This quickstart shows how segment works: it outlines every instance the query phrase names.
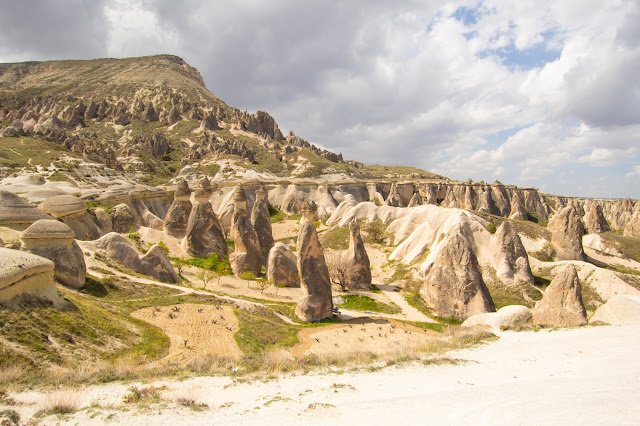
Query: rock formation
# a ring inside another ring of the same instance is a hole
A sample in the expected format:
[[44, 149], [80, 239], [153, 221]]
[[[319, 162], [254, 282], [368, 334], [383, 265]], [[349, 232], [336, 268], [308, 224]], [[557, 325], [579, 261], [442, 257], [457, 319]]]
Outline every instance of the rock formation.
[[435, 261], [426, 271], [424, 283], [420, 290], [420, 294], [423, 300], [433, 309], [435, 314], [439, 316], [456, 318], [462, 320], [476, 314], [495, 311], [495, 306], [483, 279], [477, 259], [467, 238], [458, 227], [450, 232], [446, 237]]
[[495, 238], [494, 247], [491, 251], [497, 255], [503, 255], [497, 261], [496, 273], [502, 282], [508, 285], [517, 285], [523, 283], [534, 284], [534, 278], [529, 265], [528, 256], [519, 236], [510, 222], [504, 221], [498, 228], [495, 234]]
[[137, 228], [135, 219], [135, 215], [131, 207], [126, 204], [122, 203], [116, 206], [115, 206], [112, 219], [112, 224], [114, 232], [121, 233], [128, 233]]
[[640, 211], [636, 210], [626, 225], [624, 229], [624, 236], [627, 236], [636, 238], [640, 238]]
[[342, 254], [346, 268], [345, 280], [346, 288], [353, 290], [367, 290], [371, 289], [371, 285], [372, 279], [369, 258], [366, 251], [357, 220], [353, 219], [349, 225], [350, 235], [349, 246], [347, 250]]
[[117, 233], [111, 232], [95, 241], [81, 242], [82, 247], [85, 247], [117, 263], [126, 268], [131, 269], [139, 273], [150, 276], [164, 282], [177, 283], [181, 283], [181, 280], [173, 268], [170, 261], [165, 253], [160, 246], [156, 245], [152, 246], [144, 256], [140, 256], [138, 252], [129, 239]]
[[408, 204], [408, 207], [414, 207], [422, 204], [422, 201], [420, 196], [417, 192], [415, 193], [414, 193], [410, 200]]
[[547, 228], [552, 233], [551, 242], [556, 252], [555, 258], [558, 260], [574, 260], [585, 261], [586, 257], [583, 250], [582, 243], [582, 237], [584, 234], [584, 228], [580, 217], [576, 212], [573, 206], [567, 206], [554, 215], [549, 222]]
[[299, 232], [297, 244], [298, 268], [302, 292], [302, 298], [297, 302], [295, 313], [302, 321], [313, 322], [332, 317], [332, 294], [329, 273], [325, 260], [323, 250], [320, 244], [315, 227], [313, 223], [317, 209], [313, 201], [305, 201], [302, 206], [303, 222]]
[[0, 190], [0, 225], [18, 225], [27, 226], [40, 219], [51, 219], [51, 217], [37, 208], [13, 193], [8, 191]]
[[53, 280], [54, 276], [54, 263], [50, 260], [30, 253], [4, 248], [0, 248], [0, 301], [7, 301], [14, 297], [25, 293], [50, 300], [56, 304], [64, 302], [58, 293]]
[[515, 192], [513, 198], [512, 196], [509, 219], [512, 219], [525, 221], [528, 220], [528, 216], [523, 204], [522, 200], [517, 192]]
[[386, 199], [384, 204], [389, 206], [398, 207], [403, 207], [405, 206], [400, 195], [396, 184], [392, 183], [387, 199]]
[[185, 236], [188, 222], [192, 208], [192, 204], [190, 200], [191, 191], [188, 184], [185, 180], [180, 180], [174, 194], [174, 199], [164, 220], [164, 232], [169, 235], [178, 238], [182, 238]]
[[83, 240], [93, 240], [100, 237], [100, 231], [89, 215], [87, 205], [80, 199], [72, 195], [57, 195], [47, 199], [38, 207], [43, 211], [60, 220], [70, 227], [74, 231], [75, 238]]
[[584, 219], [585, 223], [586, 233], [600, 233], [609, 231], [609, 226], [605, 218], [603, 213], [602, 208], [599, 204], [593, 204]]
[[591, 319], [590, 323], [600, 322], [613, 325], [640, 325], [640, 296], [636, 295], [622, 294], [618, 294], [613, 296], [604, 304], [598, 307]]
[[200, 182], [200, 186], [194, 195], [195, 200], [188, 219], [185, 236], [182, 243], [185, 250], [189, 255], [196, 257], [208, 257], [214, 252], [220, 260], [227, 255], [227, 248], [224, 236], [221, 227], [209, 201], [212, 194], [212, 190], [208, 180], [205, 176]]
[[105, 233], [113, 232], [113, 226], [112, 219], [104, 208], [99, 207], [94, 210], [94, 215], [96, 219], [96, 223], [102, 235], [107, 234]]
[[484, 326], [488, 326], [492, 331], [519, 330], [532, 326], [532, 313], [530, 309], [525, 306], [519, 305], [509, 305], [498, 310], [497, 312], [485, 313], [474, 315], [465, 320], [462, 325], [463, 327]]
[[26, 251], [53, 261], [55, 265], [55, 278], [64, 285], [76, 289], [82, 287], [85, 283], [86, 267], [83, 253], [74, 239], [74, 231], [64, 223], [54, 220], [43, 219], [35, 222], [21, 234], [22, 245], [21, 250]]
[[284, 285], [286, 287], [300, 287], [300, 282], [297, 264], [297, 260], [296, 256], [285, 244], [278, 242], [271, 249], [268, 254], [267, 271], [267, 279], [276, 284]]
[[266, 192], [263, 188], [259, 188], [256, 192], [256, 200], [253, 205], [251, 213], [251, 222], [256, 232], [259, 242], [263, 260], [266, 266], [270, 251], [274, 244], [274, 240], [272, 234], [272, 230], [270, 218], [267, 201], [265, 200]]
[[231, 232], [230, 234], [235, 244], [235, 251], [228, 257], [234, 274], [239, 277], [246, 272], [251, 272], [256, 278], [260, 275], [263, 262], [261, 250], [257, 234], [246, 212], [246, 206], [247, 198], [241, 186], [237, 186], [234, 192], [233, 199], [235, 205], [235, 209], [232, 217]]
[[547, 327], [571, 327], [583, 325], [587, 323], [587, 317], [581, 294], [581, 287], [575, 266], [572, 264], [567, 264], [553, 280], [546, 290], [542, 300], [537, 305], [533, 311], [533, 320], [536, 325]]

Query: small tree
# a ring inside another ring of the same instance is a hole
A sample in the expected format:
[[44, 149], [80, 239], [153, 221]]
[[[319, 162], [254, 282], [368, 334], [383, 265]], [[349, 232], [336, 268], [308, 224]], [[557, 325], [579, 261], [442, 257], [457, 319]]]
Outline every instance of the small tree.
[[256, 278], [254, 274], [253, 273], [249, 271], [246, 271], [239, 275], [239, 278], [247, 281], [247, 286], [250, 287], [250, 281]]
[[197, 278], [202, 281], [203, 285], [203, 288], [206, 289], [208, 283], [213, 277], [213, 273], [210, 271], [202, 269], [196, 275]]
[[272, 284], [271, 281], [270, 281], [265, 278], [261, 278], [257, 280], [258, 285], [262, 294], [264, 294], [264, 291]]
[[332, 283], [339, 285], [344, 292], [347, 291], [349, 271], [350, 264], [345, 256], [343, 256], [341, 252], [330, 252], [325, 257], [326, 261]]
[[368, 240], [375, 243], [383, 243], [387, 236], [386, 227], [383, 222], [379, 218], [374, 222], [370, 222], [363, 226], [363, 229], [366, 233]]

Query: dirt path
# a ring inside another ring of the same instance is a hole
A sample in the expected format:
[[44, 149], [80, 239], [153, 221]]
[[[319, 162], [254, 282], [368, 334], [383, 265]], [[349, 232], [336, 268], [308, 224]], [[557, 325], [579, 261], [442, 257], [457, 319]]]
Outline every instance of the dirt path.
[[181, 304], [172, 306], [148, 307], [132, 312], [133, 317], [142, 320], [160, 328], [167, 334], [171, 341], [168, 355], [156, 362], [160, 364], [174, 364], [179, 365], [192, 360], [209, 355], [225, 358], [234, 359], [240, 358], [242, 354], [233, 336], [238, 329], [238, 321], [231, 307], [193, 304]]

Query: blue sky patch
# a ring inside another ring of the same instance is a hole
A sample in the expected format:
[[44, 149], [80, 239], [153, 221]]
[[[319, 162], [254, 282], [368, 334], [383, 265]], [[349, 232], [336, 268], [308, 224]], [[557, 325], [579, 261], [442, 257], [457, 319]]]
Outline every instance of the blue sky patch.
[[478, 21], [478, 19], [481, 14], [478, 9], [474, 9], [465, 7], [461, 7], [456, 10], [452, 16], [457, 20], [461, 22], [466, 26], [475, 25]]

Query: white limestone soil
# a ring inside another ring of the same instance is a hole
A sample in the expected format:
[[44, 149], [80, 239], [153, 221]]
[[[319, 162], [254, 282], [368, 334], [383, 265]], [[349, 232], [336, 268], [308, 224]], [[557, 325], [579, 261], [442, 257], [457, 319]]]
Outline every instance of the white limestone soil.
[[[41, 424], [135, 424], [139, 425], [218, 424], [446, 424], [610, 424], [614, 423], [637, 424], [640, 420], [640, 343], [638, 326], [611, 327], [603, 326], [564, 330], [514, 333], [503, 333], [499, 340], [475, 348], [448, 353], [447, 358], [458, 360], [458, 364], [412, 364], [369, 372], [366, 368], [356, 372], [319, 372], [274, 378], [239, 380], [229, 377], [200, 377], [184, 380], [166, 379], [135, 386], [166, 386], [161, 403], [145, 407], [122, 403], [122, 399], [131, 383], [118, 383], [87, 387], [78, 391], [82, 409], [66, 417], [47, 416], [36, 420]], [[15, 407], [25, 423], [44, 403], [46, 396], [42, 391], [29, 391], [21, 394], [11, 394], [16, 400], [32, 403]], [[181, 396], [209, 405], [202, 411], [195, 411], [176, 403]]]

